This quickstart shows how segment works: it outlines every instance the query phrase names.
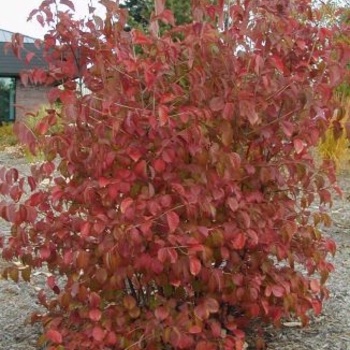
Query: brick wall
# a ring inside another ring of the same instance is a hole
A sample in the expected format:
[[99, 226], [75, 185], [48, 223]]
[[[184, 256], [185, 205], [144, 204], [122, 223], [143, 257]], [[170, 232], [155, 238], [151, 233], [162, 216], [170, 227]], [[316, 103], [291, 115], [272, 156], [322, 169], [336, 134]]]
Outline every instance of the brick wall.
[[48, 103], [47, 98], [47, 93], [49, 89], [48, 87], [38, 86], [28, 86], [24, 87], [21, 83], [19, 79], [16, 79], [16, 119], [18, 120], [25, 115], [26, 112], [36, 112], [38, 108], [42, 105]]

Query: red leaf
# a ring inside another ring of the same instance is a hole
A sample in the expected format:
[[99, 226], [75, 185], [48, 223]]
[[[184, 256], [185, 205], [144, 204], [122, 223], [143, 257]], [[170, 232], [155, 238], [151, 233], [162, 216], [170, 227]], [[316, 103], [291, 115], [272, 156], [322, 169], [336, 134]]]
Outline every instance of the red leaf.
[[233, 168], [235, 170], [240, 168], [242, 161], [240, 155], [236, 153], [230, 153], [229, 156], [230, 163]]
[[7, 171], [5, 176], [7, 184], [12, 184], [18, 180], [19, 174], [17, 169], [13, 168], [11, 168], [11, 169]]
[[251, 110], [248, 114], [248, 119], [251, 125], [256, 125], [260, 119], [259, 116], [255, 110]]
[[172, 11], [168, 9], [166, 9], [156, 17], [158, 18], [164, 22], [166, 24], [170, 24], [171, 26], [175, 26], [175, 19], [174, 15]]
[[95, 292], [92, 292], [89, 296], [89, 301], [90, 305], [92, 308], [96, 308], [100, 305], [101, 301], [101, 297]]
[[138, 149], [134, 147], [132, 147], [127, 150], [127, 152], [128, 156], [135, 162], [137, 162], [142, 156], [142, 152]]
[[155, 11], [156, 15], [158, 15], [162, 13], [164, 11], [165, 7], [165, 0], [155, 0], [154, 4], [155, 6]]
[[29, 75], [26, 73], [22, 72], [20, 75], [21, 83], [26, 87], [28, 85], [29, 79]]
[[172, 263], [176, 263], [176, 262], [178, 259], [178, 254], [175, 248], [168, 248], [168, 255], [170, 259], [171, 264]]
[[245, 233], [239, 232], [237, 233], [236, 233], [234, 238], [231, 241], [232, 247], [235, 249], [239, 250], [244, 248], [246, 242], [246, 238], [244, 234]]
[[304, 142], [300, 139], [297, 138], [293, 140], [293, 142], [294, 148], [297, 154], [300, 154], [304, 149]]
[[[147, 162], [145, 160], [141, 160], [134, 166], [134, 170], [135, 174], [144, 178], [148, 177], [147, 176]], [[119, 185], [117, 183], [117, 185], [119, 189]]]
[[173, 101], [176, 99], [176, 95], [172, 93], [167, 93], [163, 94], [160, 98], [160, 102], [161, 104], [165, 104]]
[[[201, 342], [197, 343], [195, 350], [214, 350], [216, 347], [214, 345], [207, 341], [199, 341]], [[230, 347], [230, 349], [239, 349], [241, 348], [235, 347]]]
[[50, 249], [46, 246], [40, 248], [40, 255], [41, 259], [45, 260], [49, 258], [51, 254]]
[[312, 300], [312, 307], [316, 316], [320, 315], [322, 310], [322, 302], [321, 302], [318, 300]]
[[106, 344], [111, 345], [115, 345], [117, 343], [118, 339], [115, 333], [113, 332], [109, 332], [106, 338]]
[[123, 298], [123, 303], [125, 307], [127, 310], [131, 310], [135, 308], [137, 304], [135, 299], [130, 295], [128, 295]]
[[45, 118], [38, 123], [35, 129], [36, 132], [40, 135], [45, 135], [49, 129], [49, 124], [47, 119]]
[[36, 189], [36, 179], [35, 181], [34, 177], [30, 176], [28, 176], [27, 180], [30, 187], [30, 190], [33, 191]]
[[192, 325], [191, 327], [190, 325], [189, 331], [188, 329], [189, 333], [194, 334], [198, 334], [202, 332], [202, 328], [198, 325]]
[[143, 45], [147, 45], [152, 44], [152, 40], [142, 32], [138, 30], [134, 29], [132, 32], [133, 43], [136, 44]]
[[61, 344], [63, 339], [61, 333], [55, 330], [48, 330], [45, 335], [50, 341], [57, 344]]
[[145, 79], [146, 85], [148, 89], [152, 88], [152, 87], [156, 80], [156, 74], [154, 74], [151, 70], [147, 70], [145, 73]]
[[280, 125], [284, 133], [287, 137], [291, 137], [293, 135], [294, 129], [294, 124], [288, 121], [282, 121]]
[[89, 311], [89, 318], [94, 321], [99, 321], [101, 318], [102, 314], [100, 310], [96, 309], [93, 309]]
[[330, 72], [330, 80], [331, 86], [335, 86], [338, 85], [342, 78], [342, 70], [340, 66], [336, 65], [333, 65], [335, 66], [329, 68]]
[[165, 195], [160, 198], [160, 203], [163, 208], [169, 208], [171, 205], [172, 199], [170, 195]]
[[221, 110], [224, 109], [225, 105], [224, 99], [221, 97], [215, 97], [211, 99], [209, 103], [209, 106], [212, 111], [216, 112]]
[[197, 305], [194, 309], [194, 314], [201, 320], [203, 320], [208, 319], [210, 314], [209, 311], [205, 305], [206, 304], [199, 304], [201, 305]]
[[230, 102], [229, 102], [225, 104], [223, 112], [223, 118], [227, 120], [232, 120], [234, 116], [234, 104]]
[[321, 203], [331, 203], [332, 199], [332, 194], [330, 193], [331, 192], [325, 189], [323, 189], [319, 191], [318, 192], [320, 199]]
[[205, 300], [205, 304], [207, 308], [207, 310], [211, 313], [217, 313], [219, 310], [219, 304], [217, 300], [213, 298], [208, 298], [206, 299]]
[[168, 255], [167, 248], [160, 248], [158, 251], [157, 255], [158, 259], [161, 263], [164, 263], [167, 259]]
[[230, 208], [232, 212], [235, 212], [238, 208], [239, 207], [238, 203], [236, 199], [232, 197], [231, 196], [228, 200], [227, 198], [227, 204]]
[[161, 306], [156, 308], [155, 313], [156, 318], [161, 321], [165, 320], [169, 315], [169, 309], [163, 306]]
[[46, 162], [42, 165], [41, 170], [42, 168], [42, 173], [48, 176], [52, 174], [55, 169], [55, 164], [52, 162]]
[[127, 198], [126, 198], [121, 202], [120, 209], [122, 214], [124, 214], [129, 207], [133, 204], [133, 199], [129, 197]]
[[334, 256], [336, 252], [336, 244], [334, 240], [330, 239], [326, 239], [324, 244], [326, 249]]
[[86, 237], [89, 236], [91, 228], [91, 223], [86, 221], [86, 222], [83, 223], [80, 230], [82, 237]]
[[99, 326], [95, 326], [92, 331], [92, 335], [95, 340], [95, 341], [100, 342], [102, 342], [105, 336], [105, 331], [101, 328]]
[[319, 293], [321, 288], [319, 280], [315, 279], [312, 279], [310, 282], [310, 287], [311, 291], [315, 293]]
[[169, 232], [171, 233], [175, 232], [175, 231], [179, 225], [180, 220], [178, 215], [176, 212], [172, 211], [166, 214], [167, 221], [169, 228]]
[[217, 338], [221, 336], [222, 332], [222, 328], [219, 322], [215, 321], [212, 321], [210, 325], [211, 331], [214, 337]]
[[159, 173], [163, 173], [166, 168], [166, 163], [161, 159], [157, 159], [153, 162], [153, 166], [156, 172]]
[[282, 73], [284, 73], [285, 67], [285, 66], [282, 60], [279, 56], [273, 55], [271, 58], [273, 62], [275, 67]]
[[276, 297], [281, 298], [285, 293], [285, 289], [281, 286], [275, 285], [271, 287], [272, 294]]
[[164, 105], [160, 105], [158, 108], [158, 112], [160, 124], [160, 126], [162, 126], [166, 125], [169, 119], [169, 107], [168, 107]]
[[190, 272], [193, 276], [197, 276], [200, 272], [202, 267], [201, 264], [200, 260], [194, 257], [190, 257]]
[[28, 52], [26, 55], [25, 60], [28, 65], [32, 59], [35, 55], [33, 52]]
[[5, 207], [5, 216], [3, 216], [4, 219], [10, 222], [14, 223], [16, 219], [16, 206], [13, 204], [11, 204]]
[[[166, 148], [168, 149], [163, 150], [162, 155], [162, 159], [167, 163], [173, 163], [174, 160], [176, 155], [175, 152], [175, 150], [170, 148]], [[177, 184], [173, 184], [173, 186], [177, 186]], [[181, 186], [180, 184], [179, 186]]]

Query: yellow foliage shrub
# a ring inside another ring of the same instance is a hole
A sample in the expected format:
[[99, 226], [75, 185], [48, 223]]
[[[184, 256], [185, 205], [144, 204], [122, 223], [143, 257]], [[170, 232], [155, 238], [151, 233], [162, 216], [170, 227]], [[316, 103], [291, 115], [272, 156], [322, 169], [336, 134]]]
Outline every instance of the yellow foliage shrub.
[[[348, 170], [350, 167], [350, 143], [348, 139], [344, 130], [342, 134], [339, 138], [335, 138], [334, 133], [334, 128], [332, 123], [329, 128], [326, 132], [323, 138], [319, 143], [317, 147], [317, 152], [319, 157], [323, 159], [329, 159], [335, 162], [338, 172], [341, 171]], [[350, 113], [350, 97], [345, 93], [338, 93], [335, 97], [340, 104], [341, 110], [344, 115], [340, 122], [343, 126], [349, 121]]]

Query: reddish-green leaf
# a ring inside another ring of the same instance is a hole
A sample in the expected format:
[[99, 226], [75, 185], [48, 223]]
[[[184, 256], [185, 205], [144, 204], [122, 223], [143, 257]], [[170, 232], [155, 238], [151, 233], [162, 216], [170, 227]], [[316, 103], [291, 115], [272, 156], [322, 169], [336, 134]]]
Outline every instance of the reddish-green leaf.
[[131, 310], [135, 308], [136, 306], [136, 300], [130, 295], [128, 295], [123, 298], [123, 305], [124, 305], [126, 309]]

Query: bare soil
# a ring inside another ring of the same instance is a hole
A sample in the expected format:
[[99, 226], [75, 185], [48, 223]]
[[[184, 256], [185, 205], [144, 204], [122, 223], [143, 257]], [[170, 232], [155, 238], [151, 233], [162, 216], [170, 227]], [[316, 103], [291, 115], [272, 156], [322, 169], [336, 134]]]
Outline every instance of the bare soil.
[[[265, 336], [267, 341], [267, 348], [271, 350], [308, 350], [312, 349], [343, 350], [350, 349], [350, 200], [350, 174], [344, 173], [339, 176], [339, 182], [344, 191], [343, 198], [336, 197], [331, 212], [334, 223], [325, 233], [333, 238], [337, 244], [337, 253], [333, 261], [335, 270], [328, 282], [330, 293], [330, 299], [325, 302], [323, 310], [320, 316], [312, 318], [310, 325], [306, 328], [302, 328], [297, 320], [286, 320], [283, 324], [281, 329], [275, 329], [271, 327], [266, 328]], [[31, 313], [40, 310], [36, 297], [37, 291], [45, 286], [45, 273], [38, 271], [34, 275], [30, 283], [23, 282], [15, 283], [9, 280], [0, 279], [0, 350], [33, 350], [43, 349], [35, 345], [41, 330], [38, 324], [33, 326], [29, 323]], [[15, 166], [23, 172], [28, 172], [28, 167], [26, 160], [19, 157], [14, 147], [0, 153], [0, 165]], [[0, 233], [8, 232], [8, 225], [0, 220]], [[8, 263], [0, 259], [0, 270]], [[253, 345], [249, 344], [247, 349], [254, 349]]]

